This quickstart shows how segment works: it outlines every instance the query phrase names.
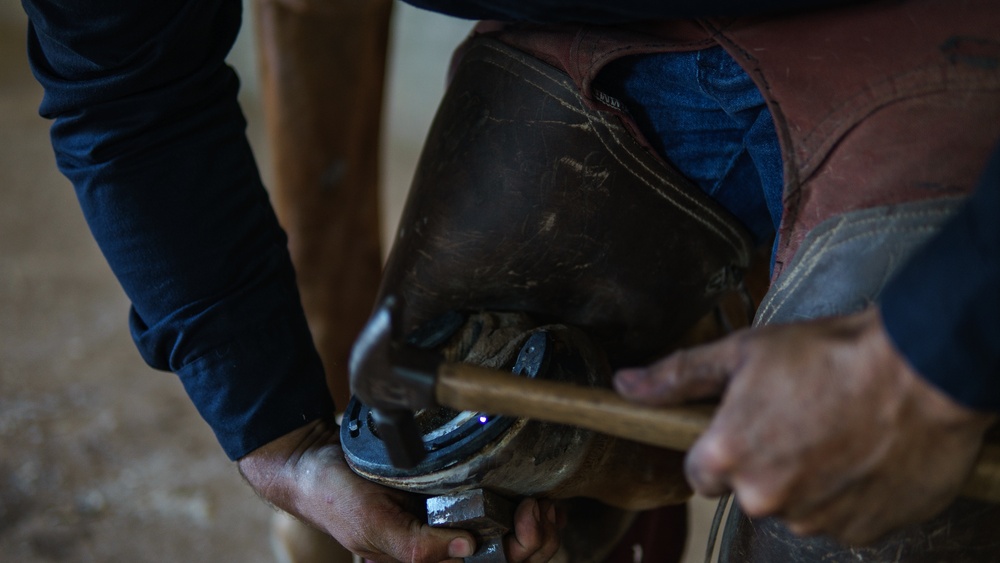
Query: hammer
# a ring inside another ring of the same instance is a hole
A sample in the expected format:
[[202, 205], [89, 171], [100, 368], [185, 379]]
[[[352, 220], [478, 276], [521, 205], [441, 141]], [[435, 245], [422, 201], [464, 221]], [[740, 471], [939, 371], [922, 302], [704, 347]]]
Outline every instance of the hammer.
[[[714, 412], [714, 406], [647, 407], [628, 402], [609, 389], [587, 388], [571, 384], [520, 377], [511, 373], [457, 362], [445, 362], [436, 354], [405, 343], [398, 332], [398, 301], [390, 296], [375, 312], [355, 343], [350, 360], [351, 388], [361, 401], [368, 405], [393, 465], [403, 468], [413, 468], [427, 455], [413, 416], [414, 410], [442, 406], [461, 411], [482, 411], [505, 416], [522, 417], [575, 426], [650, 445], [682, 451], [689, 449], [709, 424]], [[986, 443], [961, 493], [970, 498], [1000, 503], [1000, 444]]]
[[511, 373], [458, 362], [444, 362], [438, 355], [405, 343], [397, 332], [393, 320], [398, 311], [397, 301], [390, 297], [376, 310], [354, 345], [350, 363], [351, 388], [361, 401], [371, 407], [372, 417], [387, 448], [391, 462], [398, 467], [413, 468], [424, 458], [425, 451], [413, 417], [413, 410], [442, 406], [461, 411], [472, 410], [507, 416], [531, 418], [580, 427], [652, 445], [681, 450], [687, 449], [707, 426], [714, 409], [708, 406], [695, 406], [666, 409], [640, 406], [626, 401], [609, 389], [588, 388], [571, 384], [520, 377]]

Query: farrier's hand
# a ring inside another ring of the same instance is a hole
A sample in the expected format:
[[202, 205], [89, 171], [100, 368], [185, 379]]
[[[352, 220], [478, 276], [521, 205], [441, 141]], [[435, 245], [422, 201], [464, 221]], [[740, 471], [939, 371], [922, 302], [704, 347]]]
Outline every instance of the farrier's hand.
[[886, 334], [876, 307], [854, 315], [736, 333], [716, 343], [677, 353], [645, 369], [621, 370], [614, 385], [623, 396], [641, 403], [665, 405], [722, 395], [722, 403], [711, 425], [688, 454], [685, 473], [696, 492], [715, 496], [732, 489], [746, 514], [756, 517], [775, 515], [785, 520], [796, 534], [824, 533], [849, 544], [868, 543], [895, 527], [923, 521], [940, 511], [956, 496], [980, 449], [983, 434], [995, 417], [963, 408], [924, 381], [895, 350]]
[[[240, 471], [259, 495], [272, 504], [330, 534], [349, 550], [368, 559], [380, 562], [426, 562], [455, 561], [472, 554], [476, 547], [472, 535], [466, 531], [431, 527], [415, 515], [424, 512], [423, 498], [375, 484], [359, 477], [350, 470], [343, 456], [336, 426], [324, 421], [315, 421], [259, 448], [239, 460]], [[515, 531], [505, 544], [511, 561], [537, 563], [548, 561], [559, 547], [555, 523], [546, 518], [550, 504], [529, 499], [519, 505], [515, 515]]]

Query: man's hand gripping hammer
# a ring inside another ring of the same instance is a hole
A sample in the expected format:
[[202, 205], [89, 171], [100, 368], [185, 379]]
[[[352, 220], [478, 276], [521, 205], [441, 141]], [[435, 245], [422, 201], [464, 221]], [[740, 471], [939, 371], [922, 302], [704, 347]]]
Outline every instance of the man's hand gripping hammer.
[[[467, 364], [444, 362], [437, 355], [403, 343], [395, 323], [397, 302], [390, 296], [373, 315], [354, 346], [351, 359], [351, 388], [370, 408], [393, 465], [403, 468], [415, 467], [427, 454], [412, 414], [416, 410], [439, 405], [462, 411], [471, 410], [507, 416], [524, 417], [576, 426], [639, 442], [682, 451], [689, 449], [710, 422], [715, 407], [702, 405], [661, 408], [646, 407], [627, 402], [609, 389], [588, 388], [571, 384], [519, 377], [510, 373]], [[965, 496], [1000, 503], [1000, 446], [988, 440], [962, 492]]]

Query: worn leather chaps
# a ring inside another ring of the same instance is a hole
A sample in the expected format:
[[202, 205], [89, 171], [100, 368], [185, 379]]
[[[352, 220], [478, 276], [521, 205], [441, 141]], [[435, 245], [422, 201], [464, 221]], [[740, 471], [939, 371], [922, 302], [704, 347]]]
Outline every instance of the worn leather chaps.
[[[484, 25], [466, 47], [427, 144], [387, 268], [382, 292], [403, 292], [409, 327], [455, 307], [521, 311], [584, 328], [608, 353], [613, 365], [649, 360], [675, 346], [682, 334], [741, 278], [753, 255], [743, 228], [651, 150], [617, 101], [594, 88], [594, 81], [607, 64], [622, 57], [721, 45], [752, 75], [773, 114], [784, 161], [784, 211], [771, 287], [755, 322], [762, 324], [852, 312], [873, 301], [896, 267], [940, 226], [974, 185], [1000, 132], [1000, 8], [990, 0], [910, 0], [873, 3], [783, 18], [656, 22], [628, 27]], [[794, 538], [777, 520], [750, 521], [735, 511], [726, 527], [722, 561], [1000, 561], [998, 507], [960, 500], [932, 522], [900, 531], [870, 549], [848, 549], [825, 540]]]
[[[907, 256], [936, 231], [975, 184], [1000, 133], [1000, 7], [989, 1], [914, 0], [881, 2], [784, 18], [657, 22], [629, 28], [483, 26], [483, 33], [549, 64], [570, 76], [587, 104], [630, 125], [617, 103], [594, 88], [594, 80], [609, 62], [625, 56], [723, 46], [755, 79], [774, 117], [784, 161], [784, 211], [771, 287], [755, 321], [758, 325], [853, 312], [878, 299], [881, 288]], [[849, 549], [822, 538], [795, 538], [776, 519], [750, 520], [735, 510], [727, 525], [721, 561], [780, 561], [965, 562], [1000, 561], [1000, 544], [994, 535], [1000, 524], [1000, 507], [960, 499], [933, 521], [899, 531], [867, 549]]]
[[452, 309], [519, 311], [583, 328], [596, 338], [615, 364], [651, 360], [668, 349], [729, 290], [737, 286], [753, 252], [744, 228], [726, 211], [638, 141], [614, 114], [594, 109], [565, 73], [498, 41], [483, 36], [466, 47], [424, 147], [383, 278], [382, 293], [398, 293], [405, 303], [404, 324], [409, 328]]

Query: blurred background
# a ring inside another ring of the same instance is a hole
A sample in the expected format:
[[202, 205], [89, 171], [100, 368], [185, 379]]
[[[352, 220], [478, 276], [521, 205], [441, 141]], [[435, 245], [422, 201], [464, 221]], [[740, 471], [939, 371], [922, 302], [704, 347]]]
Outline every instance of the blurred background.
[[[26, 17], [17, 2], [1, 2], [0, 7], [0, 562], [157, 562], [196, 561], [257, 563], [273, 561], [268, 536], [271, 509], [255, 497], [229, 462], [171, 374], [153, 371], [142, 362], [130, 339], [127, 324], [128, 303], [90, 235], [68, 181], [57, 171], [48, 137], [49, 123], [36, 114], [42, 91], [29, 72], [25, 54]], [[445, 73], [453, 47], [468, 33], [472, 23], [420, 11], [398, 2], [394, 9], [382, 151], [383, 229], [390, 241], [424, 136], [443, 91]], [[249, 121], [248, 133], [267, 184], [269, 159], [260, 112], [251, 21], [246, 21], [230, 60], [243, 80], [242, 104]], [[696, 498], [687, 561], [701, 561], [712, 503]]]

